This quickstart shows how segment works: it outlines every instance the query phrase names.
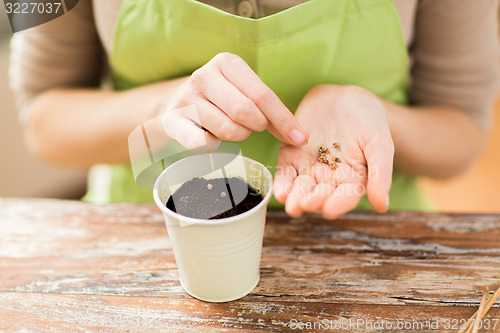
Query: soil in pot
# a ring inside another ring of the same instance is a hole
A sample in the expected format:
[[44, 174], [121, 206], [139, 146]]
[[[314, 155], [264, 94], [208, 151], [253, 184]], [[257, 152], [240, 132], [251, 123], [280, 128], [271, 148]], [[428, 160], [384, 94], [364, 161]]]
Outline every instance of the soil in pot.
[[247, 211], [258, 205], [263, 199], [261, 194], [252, 188], [241, 178], [232, 177], [230, 178], [219, 178], [213, 179], [195, 178], [186, 182], [170, 196], [166, 204], [167, 208], [181, 215], [194, 218], [203, 219], [220, 219], [238, 215]]

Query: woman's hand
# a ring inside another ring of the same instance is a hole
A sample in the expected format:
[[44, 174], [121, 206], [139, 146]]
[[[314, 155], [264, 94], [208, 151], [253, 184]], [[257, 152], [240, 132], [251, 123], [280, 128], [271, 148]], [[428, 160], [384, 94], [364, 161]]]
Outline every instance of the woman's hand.
[[238, 56], [228, 53], [221, 53], [216, 56], [205, 65], [194, 72], [181, 89], [179, 95], [168, 106], [163, 118], [163, 125], [168, 135], [190, 149], [218, 143], [222, 140], [231, 141], [242, 141], [249, 137], [253, 131], [259, 132], [268, 129], [276, 138], [285, 143], [295, 145], [302, 145], [308, 137], [308, 133], [304, 130], [292, 114], [270, 88], [266, 86], [247, 64]]
[[[312, 135], [307, 145], [299, 147], [283, 144], [278, 154], [278, 167], [274, 183], [276, 198], [283, 203], [288, 214], [296, 217], [305, 212], [321, 212], [326, 218], [334, 218], [355, 208], [365, 193], [376, 211], [385, 212], [388, 207], [393, 165], [394, 147], [383, 106], [376, 96], [362, 88], [347, 86], [321, 85], [312, 89], [301, 102], [295, 115], [297, 119]], [[325, 154], [330, 162], [332, 157], [339, 157], [340, 161], [335, 169], [318, 161], [320, 144], [329, 147], [329, 153]], [[339, 143], [339, 149], [332, 146], [335, 142]]]

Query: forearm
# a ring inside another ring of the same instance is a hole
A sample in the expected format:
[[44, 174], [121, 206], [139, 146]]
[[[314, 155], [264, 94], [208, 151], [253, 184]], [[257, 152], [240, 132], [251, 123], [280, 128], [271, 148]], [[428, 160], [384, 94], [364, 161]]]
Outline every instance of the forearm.
[[397, 105], [384, 101], [382, 101], [387, 111], [387, 117], [395, 146], [395, 168], [411, 174], [427, 176], [437, 178], [446, 178], [457, 174], [465, 170], [472, 163], [483, 147], [487, 138], [487, 130], [481, 128], [471, 119], [462, 112], [453, 108], [444, 106], [421, 106], [409, 107]]
[[32, 152], [41, 158], [54, 163], [68, 165], [85, 167], [99, 163], [122, 163], [128, 161], [128, 136], [132, 130], [146, 121], [158, 115], [161, 109], [175, 94], [185, 78], [162, 82], [122, 92], [107, 91], [86, 89], [56, 89], [45, 92], [38, 96], [31, 105], [31, 113], [25, 128], [25, 135], [28, 146]]

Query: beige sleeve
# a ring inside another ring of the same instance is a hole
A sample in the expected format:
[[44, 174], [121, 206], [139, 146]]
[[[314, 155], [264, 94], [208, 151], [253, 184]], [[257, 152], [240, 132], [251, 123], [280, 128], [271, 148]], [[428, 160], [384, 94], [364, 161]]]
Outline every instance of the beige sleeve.
[[19, 112], [20, 121], [26, 121], [29, 115], [29, 106], [38, 94], [52, 88], [61, 87], [94, 87], [98, 85], [101, 77], [103, 60], [102, 51], [94, 23], [91, 0], [80, 0], [76, 7], [68, 13], [45, 24], [14, 34], [11, 41], [11, 48], [9, 73], [11, 89], [13, 90]]
[[414, 42], [410, 51], [413, 58], [412, 75], [412, 84], [410, 94], [411, 102], [415, 104], [439, 104], [453, 106], [463, 111], [481, 126], [490, 127], [492, 104], [497, 95], [500, 76], [500, 52], [498, 32], [498, 0], [421, 0], [418, 5], [415, 26]]

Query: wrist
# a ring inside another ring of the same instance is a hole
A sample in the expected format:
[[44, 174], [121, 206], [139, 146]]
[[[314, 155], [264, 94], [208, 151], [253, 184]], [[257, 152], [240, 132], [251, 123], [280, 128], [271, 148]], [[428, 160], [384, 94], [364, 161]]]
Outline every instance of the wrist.
[[399, 125], [398, 127], [397, 115], [398, 111], [397, 106], [387, 101], [380, 98], [379, 99], [385, 111], [385, 115], [393, 141], [396, 141]]

